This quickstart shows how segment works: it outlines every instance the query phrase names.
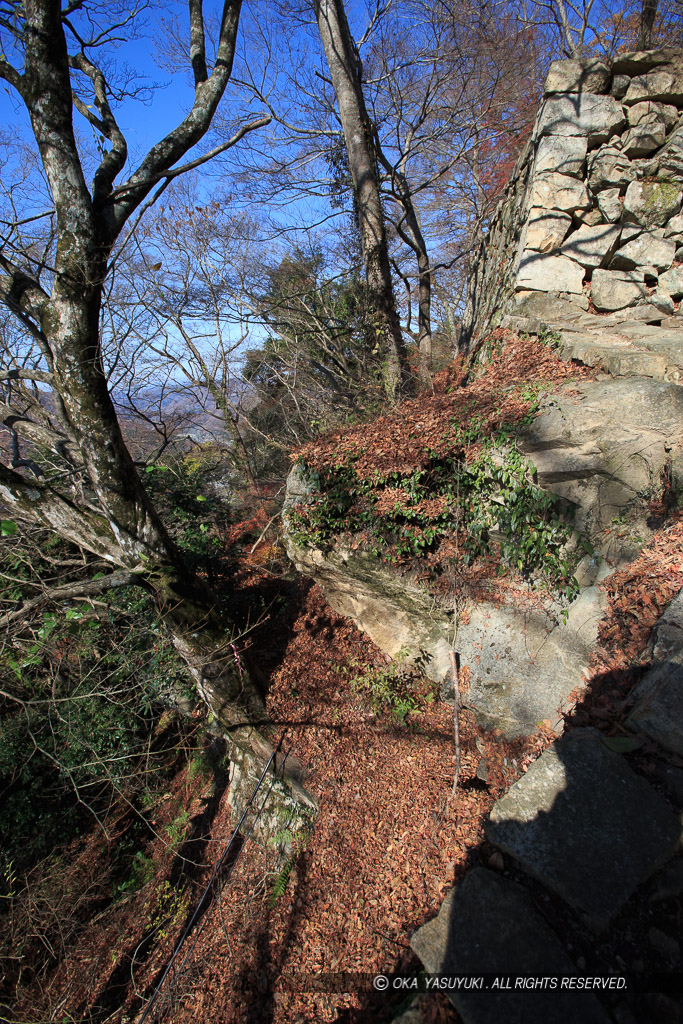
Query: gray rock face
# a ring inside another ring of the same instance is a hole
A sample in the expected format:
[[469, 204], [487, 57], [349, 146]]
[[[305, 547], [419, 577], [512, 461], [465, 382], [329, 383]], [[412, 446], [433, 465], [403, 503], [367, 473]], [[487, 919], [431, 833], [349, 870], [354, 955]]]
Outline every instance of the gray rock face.
[[641, 777], [634, 774], [623, 757], [607, 749], [598, 730], [577, 728], [555, 743], [529, 769], [494, 806], [486, 831], [487, 838], [513, 857], [528, 872], [578, 910], [597, 930], [605, 927], [626, 902], [633, 891], [670, 857], [680, 838], [681, 824], [663, 799]]
[[644, 232], [628, 242], [616, 252], [610, 264], [611, 269], [626, 270], [648, 267], [653, 267], [659, 270], [667, 270], [673, 262], [676, 246], [672, 240], [661, 238], [649, 232]]
[[665, 748], [679, 755], [683, 754], [683, 591], [669, 605], [655, 628], [652, 658], [653, 665], [636, 689], [637, 702], [627, 721], [628, 726], [635, 731], [644, 733]]
[[670, 104], [683, 105], [683, 71], [672, 67], [666, 69], [660, 68], [633, 78], [623, 99], [624, 104], [629, 105], [635, 104], [645, 100], [661, 101]]
[[600, 311], [616, 311], [634, 305], [639, 301], [646, 298], [646, 290], [643, 273], [635, 271], [614, 271], [596, 270], [593, 274], [591, 285], [591, 298], [596, 309]]
[[530, 212], [523, 238], [523, 248], [545, 253], [550, 252], [559, 247], [566, 236], [572, 224], [571, 215], [554, 210], [550, 212], [540, 208], [534, 208]]
[[621, 104], [611, 96], [598, 96], [588, 93], [575, 93], [548, 97], [544, 102], [539, 115], [535, 131], [538, 138], [544, 135], [587, 136], [589, 144], [594, 146], [609, 139], [612, 135], [625, 126], [625, 118]]
[[530, 190], [529, 201], [530, 208], [538, 207], [548, 210], [559, 210], [571, 213], [578, 210], [590, 208], [591, 205], [585, 184], [575, 178], [557, 173], [549, 173], [535, 178]]
[[665, 47], [656, 50], [632, 51], [616, 55], [612, 65], [614, 75], [640, 76], [658, 67], [680, 59], [680, 50], [675, 47]]
[[649, 229], [662, 226], [680, 210], [683, 192], [679, 186], [666, 181], [646, 182], [634, 181], [629, 184], [626, 192], [624, 204], [624, 212], [626, 219], [632, 220]]
[[597, 199], [598, 207], [603, 218], [608, 223], [615, 223], [620, 220], [622, 213], [622, 205], [620, 199], [620, 188], [614, 188], [612, 189], [607, 189], [599, 193]]
[[642, 233], [644, 229], [641, 225], [630, 223], [624, 223], [622, 228], [621, 239], [621, 244], [624, 245], [628, 242]]
[[679, 266], [671, 269], [660, 276], [659, 281], [660, 287], [677, 301], [683, 298], [683, 267]]
[[564, 256], [547, 255], [530, 251], [525, 253], [521, 256], [517, 277], [516, 288], [546, 291], [581, 293], [584, 273], [582, 267]]
[[630, 158], [638, 158], [646, 156], [656, 150], [664, 143], [666, 136], [666, 128], [663, 122], [657, 119], [652, 119], [648, 121], [644, 120], [630, 129], [623, 138], [623, 151]]
[[657, 290], [652, 296], [651, 294], [649, 301], [659, 310], [669, 316], [673, 316], [675, 311], [674, 303], [672, 298], [668, 293]]
[[623, 152], [613, 146], [603, 146], [590, 158], [588, 163], [590, 188], [594, 192], [599, 192], [604, 189], [625, 188], [637, 178], [637, 169]]
[[561, 253], [575, 261], [585, 268], [603, 266], [608, 263], [619, 241], [621, 230], [620, 226], [609, 224], [599, 224], [595, 226], [586, 225], [581, 227], [571, 235], [562, 248]]
[[627, 92], [630, 81], [630, 76], [621, 74], [619, 75], [615, 75], [613, 79], [611, 93], [616, 99], [622, 99]]
[[629, 107], [627, 114], [629, 123], [632, 127], [643, 122], [648, 122], [653, 120], [659, 120], [668, 129], [673, 128], [677, 122], [678, 118], [678, 112], [675, 106], [651, 101], [645, 101]]
[[571, 176], [579, 177], [583, 174], [587, 150], [587, 142], [585, 138], [578, 136], [556, 136], [548, 135], [541, 139], [537, 151], [534, 169], [536, 174], [555, 173]]
[[[610, 525], [616, 508], [624, 508], [658, 471], [655, 467], [666, 462], [665, 447], [676, 438], [683, 438], [683, 391], [673, 386], [643, 379], [620, 379], [577, 386], [575, 398], [556, 396], [521, 434], [517, 444], [536, 466], [538, 484], [578, 506], [579, 526], [594, 536]], [[643, 465], [639, 453], [646, 446], [653, 461], [650, 467]], [[640, 339], [649, 328], [635, 324], [634, 333]], [[625, 325], [613, 328], [615, 333], [627, 330]]]
[[603, 223], [603, 219], [598, 207], [595, 207], [590, 210], [583, 213], [578, 211], [575, 215], [577, 220], [581, 226], [593, 227]]
[[[540, 976], [573, 975], [580, 973], [559, 944], [557, 937], [534, 907], [530, 898], [522, 887], [483, 868], [476, 868], [469, 871], [463, 882], [446, 896], [437, 917], [416, 931], [411, 940], [411, 946], [430, 974], [494, 974], [509, 977], [526, 974]], [[526, 991], [477, 991], [449, 990], [448, 995], [466, 1024], [527, 1024], [531, 1021], [542, 1021], [547, 1024], [607, 1024], [609, 1020], [592, 992], [552, 991], [539, 989]]]
[[585, 92], [597, 94], [605, 92], [609, 83], [610, 75], [610, 69], [605, 63], [597, 59], [586, 60], [559, 60], [552, 63], [543, 89], [545, 94], [566, 92], [573, 93]]
[[[497, 606], [478, 600], [456, 624], [450, 610], [437, 608], [425, 590], [406, 581], [375, 557], [340, 546], [326, 553], [314, 548], [301, 548], [286, 540], [288, 554], [299, 570], [314, 578], [322, 588], [329, 604], [341, 614], [349, 616], [392, 658], [408, 649], [409, 659], [418, 658], [425, 674], [442, 685], [445, 699], [451, 698], [447, 686], [453, 636], [462, 661], [470, 669], [470, 689], [466, 698], [481, 725], [487, 728], [499, 727], [509, 736], [529, 734], [544, 717], [556, 721], [558, 708], [581, 679], [588, 662], [588, 651], [597, 634], [597, 623], [603, 612], [604, 594], [597, 587], [589, 586], [571, 607], [568, 622], [557, 624], [544, 611], [532, 611], [520, 615], [518, 608]], [[293, 485], [291, 473], [288, 491]]]
[[[683, 235], [683, 211], [669, 220], [664, 232], [664, 237], [669, 237]], [[682, 243], [678, 242], [679, 246]]]
[[677, 182], [683, 182], [683, 125], [674, 131], [663, 149], [659, 155], [659, 173], [666, 179]]
[[[651, 232], [658, 229], [676, 241], [675, 259], [683, 259], [683, 225], [675, 228], [668, 223], [678, 215], [683, 197], [683, 106], [678, 89], [683, 82], [683, 49], [666, 46], [654, 52], [637, 52], [617, 57], [612, 63], [611, 95], [605, 94], [611, 84], [601, 81], [590, 83], [594, 63], [559, 62], [553, 66], [545, 98], [517, 172], [492, 220], [491, 239], [483, 240], [473, 264], [461, 336], [464, 343], [480, 330], [497, 326], [500, 316], [513, 315], [520, 292], [550, 288], [553, 294], [567, 294], [584, 309], [590, 290], [576, 291], [576, 284], [561, 290], [549, 266], [519, 259], [527, 250], [555, 255], [562, 244], [562, 254], [578, 260], [590, 276], [592, 269], [643, 269], [648, 287], [656, 283], [657, 273], [667, 267], [662, 257], [648, 262], [617, 257], [615, 262], [584, 247], [584, 234], [578, 235], [562, 220], [551, 221], [554, 212], [572, 215], [574, 229], [597, 228], [602, 225], [622, 225], [621, 246], [627, 245], [629, 226]], [[637, 281], [612, 278], [615, 290], [610, 297], [599, 284], [595, 289], [604, 313], [647, 302], [649, 314], [671, 315], [673, 308], [663, 289], [648, 301]], [[520, 266], [533, 277], [516, 278]], [[599, 95], [585, 90], [589, 84], [605, 93]], [[618, 103], [621, 96], [629, 99], [626, 105]], [[634, 368], [639, 361], [631, 351]]]

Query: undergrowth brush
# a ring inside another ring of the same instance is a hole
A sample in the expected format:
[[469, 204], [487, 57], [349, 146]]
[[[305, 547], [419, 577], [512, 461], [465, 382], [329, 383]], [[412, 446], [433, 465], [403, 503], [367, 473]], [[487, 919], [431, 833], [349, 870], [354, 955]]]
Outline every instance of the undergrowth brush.
[[[500, 572], [511, 569], [555, 597], [570, 602], [579, 591], [572, 571], [590, 544], [573, 531], [573, 507], [537, 484], [534, 464], [518, 449], [517, 436], [537, 415], [543, 397], [554, 386], [553, 374], [563, 380], [569, 375], [547, 346], [530, 339], [509, 341], [492, 354], [494, 372], [469, 385], [462, 365], [435, 377], [435, 395], [403, 404], [398, 412], [380, 422], [333, 436], [326, 444], [308, 445], [298, 453], [299, 466], [311, 491], [306, 502], [288, 510], [288, 532], [297, 544], [329, 547], [340, 536], [356, 535], [353, 544], [394, 565], [429, 556], [429, 572], [432, 578], [444, 571], [436, 554], [448, 538], [446, 561], [466, 565], [482, 557], [494, 558]], [[523, 358], [514, 359], [521, 346]]]

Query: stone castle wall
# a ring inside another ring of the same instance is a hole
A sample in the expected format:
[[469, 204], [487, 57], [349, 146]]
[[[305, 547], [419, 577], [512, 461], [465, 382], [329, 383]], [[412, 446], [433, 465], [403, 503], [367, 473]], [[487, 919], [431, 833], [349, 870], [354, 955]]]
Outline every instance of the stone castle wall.
[[580, 309], [603, 313], [634, 307], [649, 307], [653, 317], [679, 316], [683, 284], [683, 49], [669, 49], [620, 55], [610, 65], [597, 59], [556, 61], [551, 67], [534, 129], [472, 263], [462, 332], [465, 343], [499, 323], [504, 314], [522, 312], [527, 299], [542, 295], [568, 300]]

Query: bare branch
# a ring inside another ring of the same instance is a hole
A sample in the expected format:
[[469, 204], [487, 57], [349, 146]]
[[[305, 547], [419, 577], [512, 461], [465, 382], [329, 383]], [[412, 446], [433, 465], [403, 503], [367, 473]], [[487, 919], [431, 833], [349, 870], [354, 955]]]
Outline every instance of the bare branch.
[[228, 140], [201, 156], [179, 167], [167, 171], [159, 172], [156, 177], [132, 183], [132, 179], [114, 190], [113, 195], [116, 196], [140, 189], [147, 189], [161, 180], [169, 181], [198, 167], [231, 148], [235, 145], [248, 133], [269, 124], [271, 120], [271, 115], [267, 114], [258, 119], [243, 126]]

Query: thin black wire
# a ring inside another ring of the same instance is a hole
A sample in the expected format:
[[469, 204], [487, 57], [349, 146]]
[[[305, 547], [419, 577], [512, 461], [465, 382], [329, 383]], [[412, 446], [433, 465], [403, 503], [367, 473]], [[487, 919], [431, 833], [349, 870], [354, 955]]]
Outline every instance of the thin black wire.
[[[248, 801], [224, 851], [220, 858], [184, 931], [161, 977], [147, 1003], [138, 1024], [144, 1023], [170, 972], [178, 955], [196, 922], [205, 900], [239, 833], [240, 828], [266, 776], [271, 765], [276, 759], [284, 738], [284, 731], [277, 745], [270, 757]], [[247, 843], [271, 793], [275, 783], [283, 771], [289, 752], [287, 751], [280, 766], [274, 774], [265, 797], [255, 816], [250, 828], [226, 876], [227, 882]], [[178, 970], [182, 971], [197, 942], [205, 922], [206, 917]]]

